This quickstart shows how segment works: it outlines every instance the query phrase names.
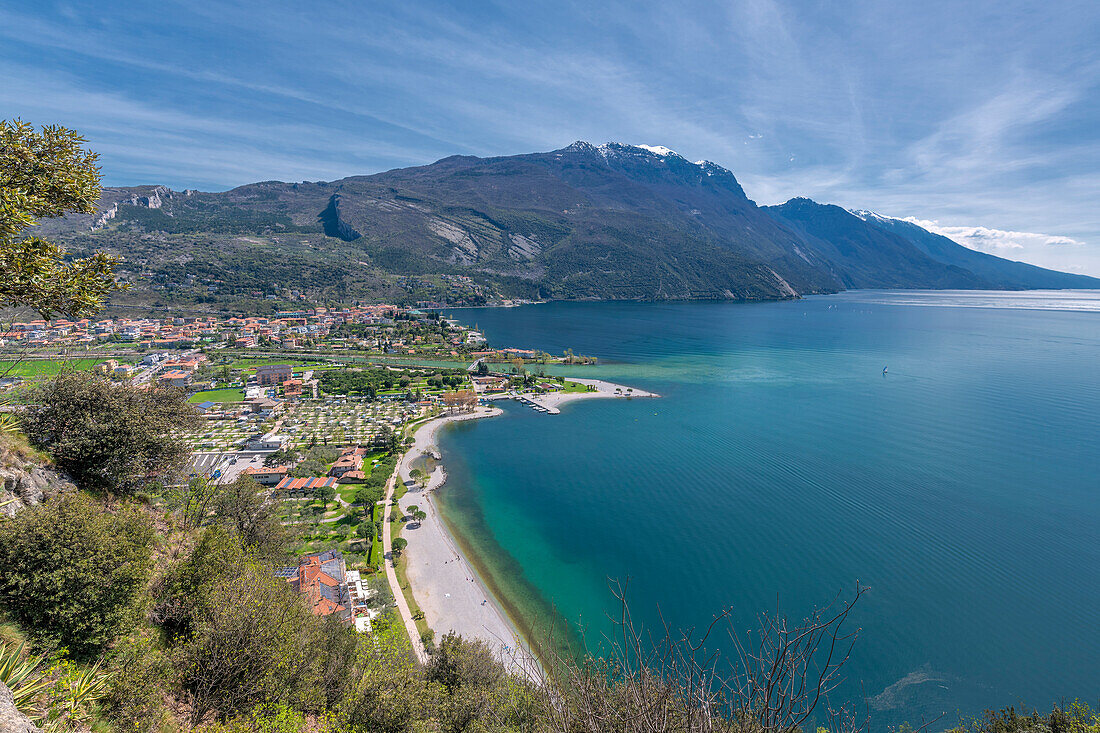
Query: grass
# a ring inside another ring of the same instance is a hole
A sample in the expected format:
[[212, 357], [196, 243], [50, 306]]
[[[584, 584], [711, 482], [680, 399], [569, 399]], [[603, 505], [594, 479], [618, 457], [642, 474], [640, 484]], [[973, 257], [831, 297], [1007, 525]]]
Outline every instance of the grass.
[[198, 392], [187, 400], [191, 403], [199, 403], [207, 401], [218, 402], [242, 402], [244, 399], [244, 393], [241, 389], [231, 388], [225, 388]]
[[567, 380], [565, 383], [564, 393], [568, 394], [577, 393], [585, 393], [589, 391], [588, 385]]
[[106, 360], [102, 358], [74, 358], [72, 359], [29, 359], [18, 362], [8, 360], [0, 362], [0, 376], [28, 378], [29, 377], [50, 377], [55, 376], [65, 368], [81, 371], [88, 370]]

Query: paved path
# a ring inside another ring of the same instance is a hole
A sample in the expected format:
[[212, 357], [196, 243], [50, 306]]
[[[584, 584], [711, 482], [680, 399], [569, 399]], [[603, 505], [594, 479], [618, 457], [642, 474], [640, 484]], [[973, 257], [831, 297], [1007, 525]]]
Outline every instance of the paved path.
[[427, 654], [420, 639], [419, 634], [403, 592], [399, 584], [393, 565], [390, 560], [391, 554], [387, 548], [392, 548], [390, 515], [392, 511], [392, 499], [398, 473], [396, 467], [388, 482], [385, 499], [385, 513], [383, 519], [383, 545], [384, 557], [383, 564], [385, 568], [388, 581], [400, 614], [410, 638], [413, 649], [418, 659], [422, 664], [426, 664], [428, 660]]

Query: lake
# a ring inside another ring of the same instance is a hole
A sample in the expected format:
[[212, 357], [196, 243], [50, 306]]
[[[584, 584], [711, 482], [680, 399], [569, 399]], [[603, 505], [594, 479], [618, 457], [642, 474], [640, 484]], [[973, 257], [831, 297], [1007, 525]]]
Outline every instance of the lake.
[[1100, 291], [1006, 293], [857, 291], [780, 303], [555, 303], [507, 309], [454, 310], [452, 315], [483, 330], [493, 345], [596, 355], [599, 367], [558, 367], [555, 372], [601, 378], [658, 392], [661, 400], [590, 400], [569, 404], [554, 417], [508, 402], [505, 417], [451, 426], [439, 439], [449, 477], [437, 500], [447, 520], [509, 611], [537, 635], [553, 620], [596, 647], [611, 627], [604, 614], [616, 608], [608, 580], [626, 581], [633, 614], [654, 631], [661, 616], [676, 627], [700, 626], [730, 606], [738, 629], [750, 627], [757, 613], [777, 606], [796, 617], [841, 592], [850, 596], [857, 580], [871, 587], [851, 617], [862, 630], [838, 696], [868, 696], [876, 728], [947, 713], [939, 729], [966, 713], [1023, 702], [1042, 708], [1075, 695], [1096, 703], [1100, 690]]

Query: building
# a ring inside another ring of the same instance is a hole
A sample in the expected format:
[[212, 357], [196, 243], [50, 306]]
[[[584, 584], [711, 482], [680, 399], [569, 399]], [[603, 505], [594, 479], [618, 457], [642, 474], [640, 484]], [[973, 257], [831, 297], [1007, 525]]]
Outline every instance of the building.
[[159, 376], [159, 382], [163, 385], [174, 387], [185, 388], [190, 385], [192, 377], [190, 372], [179, 370], [170, 370]]
[[249, 439], [246, 444], [246, 449], [254, 451], [274, 451], [283, 449], [290, 442], [287, 436], [269, 433], [267, 434]]
[[329, 476], [335, 477], [339, 478], [350, 472], [357, 471], [361, 469], [364, 459], [366, 453], [366, 449], [358, 448], [354, 448], [343, 451], [343, 453], [332, 466], [329, 471]]
[[98, 364], [94, 368], [94, 372], [105, 375], [112, 375], [119, 366], [117, 360], [110, 359], [112, 360], [107, 360]]
[[258, 383], [263, 386], [271, 386], [280, 384], [285, 381], [291, 379], [292, 375], [292, 369], [291, 365], [281, 364], [279, 365], [262, 365], [256, 368], [256, 378]]
[[243, 473], [252, 477], [256, 482], [262, 486], [276, 486], [287, 477], [290, 467], [286, 466], [256, 468], [249, 465], [243, 472]]
[[347, 622], [352, 621], [352, 602], [348, 586], [346, 566], [341, 552], [337, 550], [322, 551], [301, 556], [297, 567], [284, 568], [278, 572], [279, 576], [285, 578], [294, 590], [305, 598], [308, 606], [315, 615], [322, 616], [334, 615]]
[[273, 494], [284, 492], [289, 496], [296, 497], [312, 497], [319, 488], [330, 487], [336, 489], [338, 485], [336, 479], [332, 477], [308, 477], [296, 478], [287, 476], [276, 485]]

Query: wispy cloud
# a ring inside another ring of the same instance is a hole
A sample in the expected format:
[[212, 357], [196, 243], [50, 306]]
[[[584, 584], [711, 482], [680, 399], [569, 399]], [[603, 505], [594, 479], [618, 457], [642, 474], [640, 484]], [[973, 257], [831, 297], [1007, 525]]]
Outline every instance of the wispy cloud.
[[111, 183], [166, 182], [193, 187], [227, 186], [268, 178], [332, 178], [427, 162], [452, 154], [496, 155], [550, 149], [578, 139], [662, 144], [692, 159], [711, 159], [735, 171], [751, 197], [769, 204], [800, 194], [850, 207], [909, 213], [940, 221], [980, 221], [1007, 231], [1048, 232], [1088, 244], [1067, 248], [1084, 262], [1100, 253], [1100, 82], [1095, 36], [1100, 6], [1072, 0], [1051, 0], [1040, 21], [1025, 22], [992, 0], [930, 8], [859, 0], [836, 4], [796, 0], [750, 0], [722, 6], [700, 0], [456, 4], [433, 0], [401, 4], [296, 3], [275, 0], [259, 5], [195, 0], [136, 6], [112, 0], [91, 6], [47, 0], [12, 0], [0, 9], [0, 106], [35, 122], [63, 122], [84, 131], [104, 154], [105, 174]]

